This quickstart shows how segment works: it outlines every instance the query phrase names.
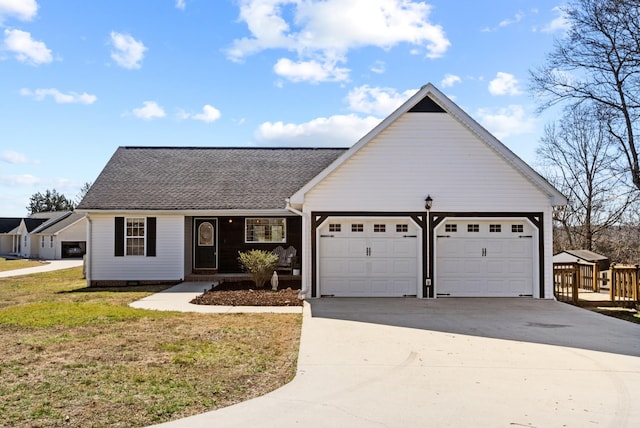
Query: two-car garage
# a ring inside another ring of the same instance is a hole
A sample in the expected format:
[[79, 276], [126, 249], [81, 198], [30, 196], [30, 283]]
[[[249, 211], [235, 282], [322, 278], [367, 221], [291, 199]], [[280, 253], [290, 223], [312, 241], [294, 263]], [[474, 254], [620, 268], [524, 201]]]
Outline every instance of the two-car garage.
[[[435, 286], [432, 295], [440, 297], [517, 297], [534, 296], [538, 265], [537, 252], [538, 231], [530, 221], [523, 217], [486, 219], [455, 217], [444, 219], [431, 229], [432, 239], [424, 239], [423, 227], [410, 217], [371, 219], [354, 217], [350, 218], [328, 218], [317, 230], [318, 296], [355, 297], [427, 297], [429, 293], [424, 285]], [[434, 261], [426, 260], [429, 253]], [[429, 243], [434, 247], [430, 252]]]

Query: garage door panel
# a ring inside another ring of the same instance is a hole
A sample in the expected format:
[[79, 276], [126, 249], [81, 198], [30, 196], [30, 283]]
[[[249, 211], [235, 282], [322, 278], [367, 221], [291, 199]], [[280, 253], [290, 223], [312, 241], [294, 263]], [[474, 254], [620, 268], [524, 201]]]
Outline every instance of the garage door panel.
[[348, 243], [346, 240], [337, 238], [322, 238], [321, 242], [320, 251], [320, 257], [346, 257], [349, 253]]
[[482, 296], [490, 297], [532, 295], [534, 271], [534, 241], [531, 237], [532, 231], [530, 226], [521, 220], [497, 220], [469, 219], [467, 220], [447, 220], [441, 224], [437, 233], [441, 234], [446, 229], [447, 236], [436, 240], [435, 281], [437, 294], [463, 297]]
[[[350, 296], [395, 296], [416, 295], [420, 281], [418, 265], [420, 252], [416, 226], [406, 220], [367, 220], [357, 219], [340, 221], [329, 219], [320, 231], [319, 250], [319, 287], [321, 295]], [[396, 227], [400, 222], [407, 227]]]
[[415, 280], [408, 278], [402, 279], [390, 277], [391, 278], [375, 278], [371, 280], [372, 290], [372, 294], [376, 296], [394, 296], [401, 297], [409, 295], [416, 295]]
[[464, 273], [474, 275], [480, 275], [484, 274], [484, 265], [481, 260], [475, 259], [461, 259], [461, 265]]

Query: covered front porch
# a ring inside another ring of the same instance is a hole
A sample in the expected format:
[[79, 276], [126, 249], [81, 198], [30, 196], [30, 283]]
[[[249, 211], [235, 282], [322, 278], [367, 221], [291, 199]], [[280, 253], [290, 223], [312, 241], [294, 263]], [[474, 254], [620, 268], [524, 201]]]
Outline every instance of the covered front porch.
[[300, 279], [300, 265], [302, 245], [302, 222], [300, 217], [289, 213], [275, 213], [253, 215], [202, 215], [185, 217], [184, 238], [185, 245], [184, 254], [184, 264], [185, 280], [192, 281], [213, 282], [217, 281], [234, 282], [250, 279], [249, 275], [243, 272], [238, 260], [238, 253], [254, 249], [273, 251], [278, 247], [289, 251], [286, 261], [279, 266], [278, 275], [283, 279]]

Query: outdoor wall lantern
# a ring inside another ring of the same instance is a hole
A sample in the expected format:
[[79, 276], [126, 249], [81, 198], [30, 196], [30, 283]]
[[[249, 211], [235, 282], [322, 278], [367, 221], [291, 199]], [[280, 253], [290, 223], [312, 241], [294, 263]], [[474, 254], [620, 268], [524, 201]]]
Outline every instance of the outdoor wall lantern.
[[425, 200], [425, 209], [428, 211], [432, 208], [433, 200], [431, 196], [429, 195], [428, 195]]

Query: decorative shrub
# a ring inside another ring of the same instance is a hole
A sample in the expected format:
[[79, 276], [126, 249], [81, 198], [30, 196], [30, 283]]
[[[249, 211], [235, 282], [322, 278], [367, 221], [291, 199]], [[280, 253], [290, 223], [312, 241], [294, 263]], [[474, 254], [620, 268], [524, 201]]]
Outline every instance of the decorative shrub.
[[253, 280], [257, 288], [263, 288], [267, 280], [271, 278], [273, 271], [277, 268], [279, 259], [277, 255], [267, 251], [254, 249], [246, 252], [239, 252], [238, 260], [245, 271], [251, 274]]

